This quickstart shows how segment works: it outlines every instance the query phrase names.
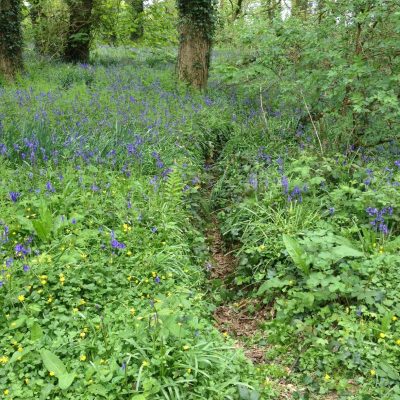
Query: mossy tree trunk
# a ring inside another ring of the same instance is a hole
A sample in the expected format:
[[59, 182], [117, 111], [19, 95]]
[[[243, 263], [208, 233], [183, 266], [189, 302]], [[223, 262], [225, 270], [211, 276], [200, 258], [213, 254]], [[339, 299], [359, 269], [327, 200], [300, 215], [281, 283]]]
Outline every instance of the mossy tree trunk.
[[21, 0], [0, 0], [0, 74], [4, 75], [7, 79], [12, 79], [19, 70], [22, 69], [22, 46], [21, 15]]
[[135, 28], [135, 29], [131, 34], [131, 41], [135, 41], [143, 37], [144, 33], [143, 19], [144, 5], [144, 1], [142, 0], [131, 0], [132, 9], [133, 17], [133, 21]]
[[186, 82], [195, 88], [202, 89], [206, 88], [209, 71], [212, 41], [212, 37], [214, 29], [214, 21], [215, 5], [213, 0], [179, 0], [178, 5], [180, 20], [179, 26], [180, 42], [177, 67], [179, 79]]
[[80, 63], [87, 63], [89, 60], [91, 38], [92, 18], [93, 0], [71, 0], [68, 2], [70, 15], [69, 22], [69, 26], [66, 47], [64, 53], [64, 60], [68, 62]]

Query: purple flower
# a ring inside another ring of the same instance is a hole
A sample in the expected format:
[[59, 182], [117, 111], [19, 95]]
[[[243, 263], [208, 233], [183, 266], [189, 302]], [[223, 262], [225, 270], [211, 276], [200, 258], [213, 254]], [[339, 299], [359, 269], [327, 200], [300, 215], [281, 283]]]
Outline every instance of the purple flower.
[[254, 188], [252, 189], [257, 190], [258, 186], [258, 184], [257, 175], [255, 174], [251, 174], [249, 178], [249, 184]]
[[330, 207], [329, 210], [330, 215], [333, 216], [335, 212], [335, 208], [334, 207]]
[[28, 272], [30, 269], [30, 267], [29, 266], [25, 264], [24, 266], [23, 264], [23, 270], [24, 272]]
[[78, 221], [74, 218], [72, 218], [71, 222], [74, 226], [77, 222]]
[[2, 281], [0, 281], [0, 289], [4, 284], [4, 282]]
[[9, 192], [9, 197], [11, 201], [15, 203], [15, 201], [16, 203], [19, 197], [20, 197], [20, 193], [16, 192]]
[[281, 184], [283, 188], [285, 194], [287, 194], [289, 189], [289, 185], [288, 178], [286, 176], [282, 176], [281, 180]]
[[161, 280], [159, 276], [156, 276], [156, 278], [154, 280], [156, 284], [159, 284]]
[[151, 230], [152, 233], [156, 233], [158, 231], [157, 227], [152, 227]]
[[394, 163], [399, 169], [400, 167], [400, 160], [396, 160]]
[[49, 180], [46, 184], [46, 190], [49, 192], [55, 192], [55, 190], [51, 182]]

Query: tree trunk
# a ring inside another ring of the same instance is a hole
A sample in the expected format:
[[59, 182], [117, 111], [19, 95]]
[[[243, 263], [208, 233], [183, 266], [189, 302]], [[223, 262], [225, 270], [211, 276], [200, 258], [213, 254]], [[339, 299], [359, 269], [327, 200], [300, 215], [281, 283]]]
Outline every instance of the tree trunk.
[[308, 0], [292, 0], [292, 8], [291, 12], [292, 16], [302, 16], [306, 17], [307, 16], [308, 8]]
[[18, 70], [22, 69], [22, 42], [21, 19], [21, 0], [0, 0], [0, 74], [2, 74], [8, 79], [13, 78]]
[[205, 88], [207, 84], [210, 61], [211, 45], [211, 41], [206, 33], [202, 28], [197, 26], [189, 20], [188, 20], [180, 24], [180, 43], [178, 59], [178, 73], [179, 79], [188, 83], [192, 86], [199, 89]]
[[92, 18], [91, 17], [93, 5], [93, 0], [76, 0], [69, 2], [70, 15], [67, 42], [64, 54], [64, 60], [68, 62], [80, 63], [87, 63], [89, 60], [89, 56], [91, 37]]
[[143, 37], [144, 33], [144, 29], [142, 17], [143, 17], [144, 7], [144, 1], [142, 0], [132, 0], [133, 21], [135, 26], [135, 30], [131, 33], [131, 41], [135, 41]]
[[234, 21], [239, 18], [240, 15], [242, 14], [243, 0], [238, 0], [233, 14], [233, 19]]

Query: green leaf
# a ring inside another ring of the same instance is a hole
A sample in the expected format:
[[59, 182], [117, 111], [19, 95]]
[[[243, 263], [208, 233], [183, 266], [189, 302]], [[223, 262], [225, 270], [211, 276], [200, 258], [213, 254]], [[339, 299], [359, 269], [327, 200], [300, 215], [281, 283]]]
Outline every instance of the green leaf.
[[100, 384], [93, 384], [88, 387], [88, 391], [92, 394], [99, 395], [97, 396], [107, 397], [108, 393], [105, 387]]
[[358, 250], [353, 248], [346, 245], [343, 245], [335, 247], [332, 249], [332, 253], [336, 256], [337, 256], [337, 260], [336, 261], [340, 260], [341, 258], [352, 257], [363, 257], [364, 253]]
[[43, 334], [43, 331], [39, 324], [36, 322], [34, 322], [31, 328], [31, 339], [32, 341], [36, 341], [42, 338]]
[[296, 239], [292, 238], [285, 234], [283, 234], [282, 237], [285, 247], [290, 256], [295, 264], [305, 275], [309, 275], [309, 267], [305, 259], [305, 252], [301, 246]]
[[64, 364], [58, 356], [48, 350], [44, 349], [40, 350], [40, 354], [42, 358], [43, 363], [48, 371], [50, 372], [54, 372], [55, 376], [59, 378], [63, 375], [67, 374], [67, 370]]
[[64, 390], [71, 386], [75, 378], [75, 374], [73, 373], [65, 374], [64, 374], [59, 377], [59, 385], [60, 389]]

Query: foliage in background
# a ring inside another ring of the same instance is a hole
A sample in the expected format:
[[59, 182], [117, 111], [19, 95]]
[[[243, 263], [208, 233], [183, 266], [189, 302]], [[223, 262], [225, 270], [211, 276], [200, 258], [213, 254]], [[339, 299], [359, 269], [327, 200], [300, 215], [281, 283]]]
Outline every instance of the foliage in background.
[[399, 138], [400, 120], [399, 90], [400, 12], [395, 2], [362, 0], [351, 2], [324, 1], [319, 9], [305, 17], [276, 18], [270, 21], [261, 6], [248, 11], [246, 16], [232, 25], [227, 23], [220, 37], [226, 43], [233, 44], [233, 50], [240, 49], [240, 57], [231, 57], [218, 69], [230, 84], [245, 84], [254, 88], [254, 92], [265, 91], [269, 94], [268, 103], [279, 109], [297, 110], [302, 123], [313, 127], [319, 134], [326, 147], [334, 148], [339, 143], [375, 144]]

